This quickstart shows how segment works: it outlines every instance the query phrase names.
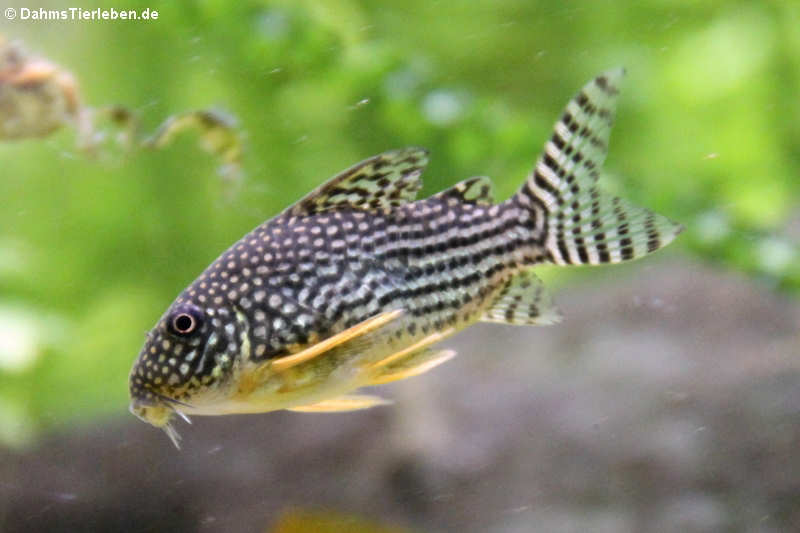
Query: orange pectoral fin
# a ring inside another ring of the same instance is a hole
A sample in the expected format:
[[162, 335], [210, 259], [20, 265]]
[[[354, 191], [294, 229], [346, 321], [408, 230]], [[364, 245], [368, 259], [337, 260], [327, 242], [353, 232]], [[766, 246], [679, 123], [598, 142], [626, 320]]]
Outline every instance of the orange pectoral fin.
[[275, 359], [270, 362], [271, 368], [278, 371], [286, 370], [317, 357], [347, 342], [365, 335], [383, 326], [400, 317], [403, 313], [402, 309], [384, 312], [362, 322], [294, 354]]

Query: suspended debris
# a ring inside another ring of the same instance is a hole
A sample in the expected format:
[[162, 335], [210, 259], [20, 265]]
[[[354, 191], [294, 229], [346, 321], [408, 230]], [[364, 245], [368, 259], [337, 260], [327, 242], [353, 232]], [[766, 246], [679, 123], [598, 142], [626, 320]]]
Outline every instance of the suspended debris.
[[192, 110], [168, 117], [152, 136], [142, 139], [139, 134], [140, 117], [137, 113], [122, 105], [112, 105], [95, 108], [82, 106], [75, 77], [62, 68], [46, 60], [28, 53], [19, 42], [13, 42], [0, 35], [0, 141], [7, 141], [46, 137], [67, 124], [77, 130], [77, 147], [84, 153], [95, 155], [109, 137], [109, 132], [98, 128], [98, 124], [107, 122], [117, 131], [112, 144], [129, 153], [142, 148], [164, 149], [180, 132], [194, 129], [198, 134], [200, 148], [221, 161], [218, 173], [229, 183], [240, 183], [242, 175], [243, 138], [236, 119], [231, 114], [218, 110]]
[[204, 151], [218, 158], [222, 161], [219, 172], [224, 179], [231, 182], [238, 182], [241, 177], [243, 142], [236, 118], [222, 110], [196, 110], [173, 115], [167, 118], [152, 136], [142, 142], [144, 146], [159, 149], [169, 145], [177, 135], [187, 130], [196, 130], [199, 134], [199, 144]]
[[69, 72], [46, 60], [28, 53], [19, 42], [10, 41], [0, 34], [0, 140], [7, 141], [47, 136], [67, 124], [77, 126], [80, 133], [84, 126], [78, 88], [74, 78]]

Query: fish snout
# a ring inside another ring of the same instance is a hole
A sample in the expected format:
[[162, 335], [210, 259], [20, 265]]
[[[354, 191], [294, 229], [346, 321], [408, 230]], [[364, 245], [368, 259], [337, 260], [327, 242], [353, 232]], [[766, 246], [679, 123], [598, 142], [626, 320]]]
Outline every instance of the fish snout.
[[138, 399], [133, 399], [130, 404], [129, 409], [132, 414], [143, 421], [158, 428], [162, 428], [168, 425], [174, 413], [173, 409], [166, 405]]

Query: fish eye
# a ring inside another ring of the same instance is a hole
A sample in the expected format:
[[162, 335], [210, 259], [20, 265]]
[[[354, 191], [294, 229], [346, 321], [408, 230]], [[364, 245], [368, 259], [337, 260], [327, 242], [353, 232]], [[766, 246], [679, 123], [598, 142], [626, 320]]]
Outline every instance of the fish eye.
[[169, 330], [174, 334], [181, 336], [186, 336], [198, 329], [201, 324], [202, 318], [202, 314], [200, 310], [192, 306], [179, 309], [169, 318], [168, 325]]
[[173, 319], [173, 325], [175, 330], [180, 333], [185, 334], [191, 332], [195, 327], [195, 322], [194, 318], [187, 314], [180, 314]]

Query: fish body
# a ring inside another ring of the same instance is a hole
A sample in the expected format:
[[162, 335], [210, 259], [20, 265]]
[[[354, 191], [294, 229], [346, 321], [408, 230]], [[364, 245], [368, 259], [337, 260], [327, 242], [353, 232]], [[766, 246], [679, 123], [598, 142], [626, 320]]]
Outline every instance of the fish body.
[[379, 398], [349, 394], [359, 387], [389, 382], [423, 373], [455, 355], [433, 346], [444, 338], [480, 320], [516, 324], [550, 324], [560, 316], [532, 268], [540, 264], [571, 265], [613, 263], [638, 258], [671, 242], [682, 227], [663, 217], [601, 192], [596, 185], [607, 148], [622, 69], [603, 73], [588, 84], [569, 103], [537, 163], [516, 194], [504, 202], [495, 203], [489, 178], [473, 177], [427, 199], [416, 200], [428, 155], [419, 147], [381, 153], [342, 172], [274, 218], [262, 224], [228, 249], [177, 297], [150, 333], [130, 375], [131, 410], [142, 419], [166, 430], [177, 444], [177, 435], [169, 423], [174, 414], [210, 415], [263, 412], [279, 409], [322, 412], [355, 409], [383, 403]]

